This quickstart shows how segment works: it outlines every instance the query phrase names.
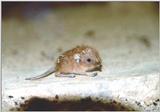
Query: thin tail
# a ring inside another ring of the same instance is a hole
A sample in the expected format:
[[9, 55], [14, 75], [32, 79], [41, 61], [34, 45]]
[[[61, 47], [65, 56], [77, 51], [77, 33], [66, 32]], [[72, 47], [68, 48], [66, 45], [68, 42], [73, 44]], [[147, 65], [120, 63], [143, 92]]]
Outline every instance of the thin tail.
[[33, 77], [27, 78], [24, 80], [35, 80], [43, 78], [48, 76], [55, 72], [55, 69], [53, 67], [51, 68], [47, 71], [41, 75], [40, 75]]

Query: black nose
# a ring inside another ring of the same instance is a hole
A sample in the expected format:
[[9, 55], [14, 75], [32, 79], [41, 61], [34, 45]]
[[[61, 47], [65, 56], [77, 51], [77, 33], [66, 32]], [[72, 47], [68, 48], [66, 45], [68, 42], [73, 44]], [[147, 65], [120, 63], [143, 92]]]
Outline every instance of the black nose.
[[101, 64], [97, 66], [96, 69], [98, 71], [102, 71], [102, 65]]
[[99, 70], [102, 71], [102, 65], [99, 65]]

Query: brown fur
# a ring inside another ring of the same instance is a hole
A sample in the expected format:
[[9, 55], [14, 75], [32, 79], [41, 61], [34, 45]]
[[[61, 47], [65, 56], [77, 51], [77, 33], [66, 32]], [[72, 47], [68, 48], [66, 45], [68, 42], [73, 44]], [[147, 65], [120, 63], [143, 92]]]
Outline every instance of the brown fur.
[[[84, 75], [88, 75], [88, 73], [91, 73], [95, 71], [101, 71], [102, 66], [101, 61], [101, 59], [97, 50], [89, 46], [83, 45], [82, 45], [74, 48], [65, 52], [57, 58], [56, 65], [54, 71], [52, 67], [52, 69], [46, 72], [37, 78], [35, 76], [34, 79], [39, 79], [39, 78], [47, 76], [52, 73], [55, 72], [55, 76], [69, 76], [69, 74], [75, 74]], [[29, 78], [27, 79], [32, 80], [31, 78], [29, 79]]]

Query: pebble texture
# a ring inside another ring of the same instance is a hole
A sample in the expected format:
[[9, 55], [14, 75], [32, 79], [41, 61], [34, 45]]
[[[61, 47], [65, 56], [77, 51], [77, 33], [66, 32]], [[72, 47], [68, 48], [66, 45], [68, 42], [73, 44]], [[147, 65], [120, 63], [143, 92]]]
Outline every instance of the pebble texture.
[[[121, 102], [125, 105], [130, 105], [138, 110], [149, 110], [156, 111], [160, 110], [160, 96], [159, 92], [160, 66], [158, 52], [159, 47], [158, 26], [158, 8], [156, 8], [156, 4], [146, 3], [107, 3], [105, 4], [91, 5], [55, 10], [48, 10], [43, 14], [35, 15], [25, 20], [21, 21], [15, 18], [11, 18], [2, 21], [2, 99], [3, 110], [8, 110], [17, 106], [33, 96], [44, 98], [52, 97], [59, 95], [67, 98], [67, 95], [85, 97], [89, 96], [93, 97], [97, 97], [104, 100], [109, 99], [115, 100]], [[86, 44], [95, 47], [100, 53], [103, 64], [103, 69], [98, 76], [94, 77], [77, 76], [76, 78], [58, 78], [53, 75], [37, 81], [29, 81], [23, 80], [27, 77], [31, 77], [42, 73], [54, 65], [55, 59], [63, 52], [80, 44]]]

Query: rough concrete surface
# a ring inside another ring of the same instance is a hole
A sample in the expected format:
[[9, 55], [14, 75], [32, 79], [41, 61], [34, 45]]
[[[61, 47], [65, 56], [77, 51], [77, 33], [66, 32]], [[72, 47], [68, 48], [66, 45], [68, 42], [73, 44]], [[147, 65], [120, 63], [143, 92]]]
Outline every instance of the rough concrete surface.
[[[105, 99], [110, 98], [122, 102], [126, 105], [131, 105], [137, 110], [148, 110], [156, 111], [160, 110], [160, 105], [159, 98], [160, 100], [159, 85], [160, 71], [159, 54], [158, 56], [159, 48], [158, 25], [158, 9], [155, 4], [151, 3], [111, 3], [109, 4], [89, 5], [64, 9], [49, 10], [22, 21], [15, 18], [11, 18], [2, 21], [2, 99], [3, 110], [8, 110], [19, 105], [25, 101], [20, 98], [23, 97], [27, 100], [33, 96], [46, 98], [58, 95], [62, 96], [67, 95], [79, 96], [83, 97], [88, 96], [94, 97], [95, 96], [101, 99]], [[95, 77], [78, 76], [75, 78], [63, 78], [55, 77], [54, 74], [43, 79], [35, 81], [29, 81], [23, 80], [27, 77], [31, 77], [42, 73], [54, 65], [57, 56], [63, 52], [80, 44], [84, 44], [92, 46], [98, 50], [102, 59], [103, 65], [103, 70]], [[15, 101], [19, 103], [15, 106]]]

